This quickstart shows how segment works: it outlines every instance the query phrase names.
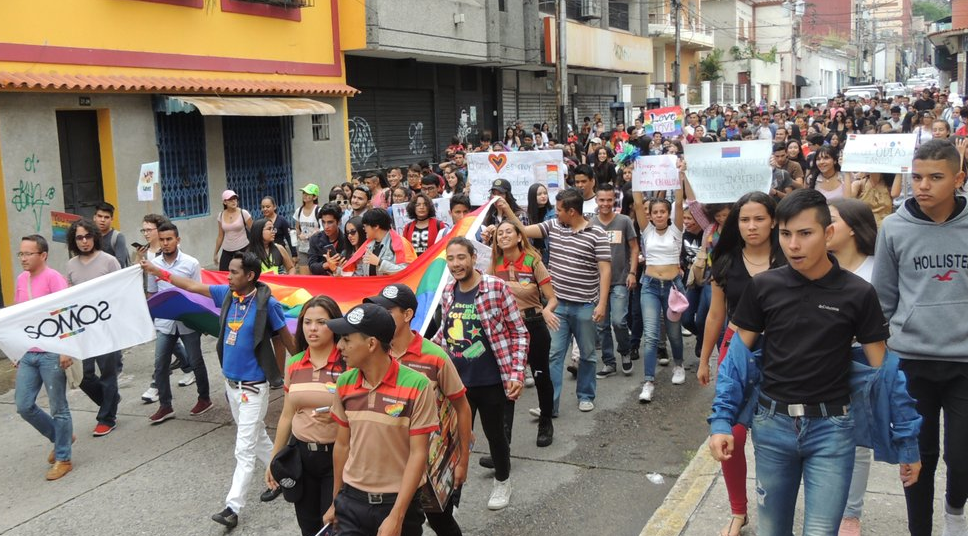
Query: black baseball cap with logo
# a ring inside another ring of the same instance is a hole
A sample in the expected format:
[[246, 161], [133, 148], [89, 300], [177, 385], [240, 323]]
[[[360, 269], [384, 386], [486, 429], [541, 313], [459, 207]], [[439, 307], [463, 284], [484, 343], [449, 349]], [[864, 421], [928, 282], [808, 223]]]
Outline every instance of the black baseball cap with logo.
[[403, 310], [410, 309], [416, 311], [418, 304], [417, 298], [414, 293], [408, 286], [400, 283], [389, 285], [383, 289], [378, 295], [363, 299], [364, 303], [370, 303], [378, 305], [387, 309], [398, 307]]
[[395, 330], [395, 323], [389, 312], [381, 306], [371, 303], [364, 303], [353, 308], [342, 318], [327, 321], [326, 325], [337, 335], [348, 335], [354, 333], [361, 333], [365, 335], [374, 337], [386, 344], [391, 343]]
[[510, 183], [505, 179], [501, 179], [499, 178], [492, 182], [491, 190], [497, 190], [505, 194], [511, 193], [512, 189]]

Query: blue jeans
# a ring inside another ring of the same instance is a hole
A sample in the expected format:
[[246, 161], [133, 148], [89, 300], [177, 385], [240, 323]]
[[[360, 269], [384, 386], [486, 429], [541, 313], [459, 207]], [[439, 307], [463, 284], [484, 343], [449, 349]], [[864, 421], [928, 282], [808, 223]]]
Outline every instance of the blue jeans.
[[159, 331], [156, 338], [154, 375], [159, 398], [160, 407], [172, 407], [172, 396], [170, 378], [171, 356], [180, 340], [184, 345], [185, 351], [185, 359], [190, 370], [195, 373], [197, 391], [199, 398], [209, 400], [209, 384], [206, 367], [202, 356], [199, 332], [183, 334], [166, 334]]
[[660, 340], [661, 323], [665, 323], [667, 335], [671, 345], [673, 361], [677, 366], [681, 366], [683, 362], [683, 343], [680, 321], [673, 322], [666, 317], [666, 311], [668, 307], [668, 298], [671, 287], [675, 285], [680, 292], [684, 291], [680, 276], [668, 281], [653, 278], [646, 275], [642, 277], [641, 306], [643, 319], [645, 348], [644, 353], [645, 365], [644, 363], [645, 381], [654, 381], [658, 347]]
[[635, 285], [637, 286], [629, 291], [628, 314], [627, 324], [630, 332], [630, 351], [638, 352], [643, 332], [643, 325], [641, 307], [641, 285]]
[[623, 283], [610, 287], [605, 317], [597, 325], [597, 335], [601, 348], [603, 364], [615, 366], [616, 362], [612, 338], [612, 332], [614, 331], [618, 354], [623, 355], [629, 354], [629, 331], [627, 323], [629, 296], [629, 289]]
[[752, 433], [756, 464], [756, 488], [758, 508], [758, 534], [762, 536], [788, 536], [792, 535], [797, 497], [802, 477], [805, 493], [803, 536], [826, 536], [837, 534], [847, 501], [855, 457], [854, 422], [850, 415], [834, 417], [788, 417], [761, 405], [752, 423]]
[[579, 401], [594, 400], [596, 392], [596, 387], [595, 324], [592, 320], [592, 313], [596, 304], [590, 303], [582, 303], [565, 300], [560, 300], [555, 312], [560, 324], [559, 330], [551, 332], [550, 365], [552, 381], [554, 388], [554, 415], [558, 413], [565, 359], [573, 335], [579, 348], [580, 356], [576, 392]]
[[[115, 426], [117, 419], [117, 409], [121, 398], [118, 391], [118, 382], [117, 369], [122, 353], [118, 351], [83, 360], [83, 379], [79, 387], [99, 408], [96, 422], [110, 426]], [[95, 364], [100, 375], [96, 374]]]
[[[25, 421], [31, 425], [42, 435], [54, 444], [56, 461], [67, 461], [71, 459], [72, 436], [72, 419], [66, 395], [66, 375], [59, 363], [59, 355], [45, 352], [27, 352], [19, 362], [17, 367], [15, 396], [17, 411]], [[36, 405], [36, 399], [42, 386], [46, 389], [51, 413], [49, 414]]]
[[698, 287], [691, 287], [687, 289], [685, 293], [689, 302], [689, 306], [683, 314], [680, 322], [683, 327], [693, 333], [696, 338], [695, 353], [698, 358], [702, 347], [704, 337], [705, 321], [708, 314], [711, 298], [711, 285], [703, 285]]

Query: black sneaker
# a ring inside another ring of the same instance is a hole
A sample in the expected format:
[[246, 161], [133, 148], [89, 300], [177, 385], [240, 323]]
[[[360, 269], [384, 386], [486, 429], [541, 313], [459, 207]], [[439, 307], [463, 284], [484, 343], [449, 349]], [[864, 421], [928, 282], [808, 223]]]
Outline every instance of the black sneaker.
[[596, 373], [596, 378], [601, 379], [614, 375], [617, 371], [615, 366], [605, 364], [601, 370]]
[[223, 511], [213, 515], [211, 519], [216, 522], [231, 529], [235, 528], [238, 523], [238, 516], [230, 507], [226, 507]]
[[632, 358], [628, 355], [621, 355], [621, 367], [622, 371], [625, 376], [630, 376], [633, 371], [633, 367]]
[[489, 469], [494, 469], [494, 464], [492, 456], [482, 456], [479, 460], [479, 466]]
[[551, 445], [553, 441], [554, 430], [552, 422], [550, 419], [544, 419], [539, 422], [536, 444], [539, 447], [546, 447]]
[[569, 364], [566, 368], [566, 369], [571, 375], [573, 379], [577, 379], [578, 373], [578, 367], [574, 364]]
[[260, 496], [261, 502], [270, 502], [277, 498], [281, 494], [283, 490], [282, 486], [278, 486], [274, 489], [266, 489]]
[[639, 360], [641, 356], [640, 354], [639, 347], [637, 344], [630, 346], [630, 350], [629, 355], [631, 356], [631, 360], [634, 361]]

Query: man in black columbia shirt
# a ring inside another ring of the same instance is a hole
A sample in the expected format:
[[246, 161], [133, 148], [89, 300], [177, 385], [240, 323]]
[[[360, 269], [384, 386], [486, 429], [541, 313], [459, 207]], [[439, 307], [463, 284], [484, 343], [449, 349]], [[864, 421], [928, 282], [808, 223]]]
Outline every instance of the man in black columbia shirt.
[[[852, 340], [857, 339], [873, 367], [881, 366], [889, 333], [874, 288], [862, 279], [840, 268], [835, 259], [827, 254], [826, 243], [833, 234], [830, 213], [823, 195], [813, 189], [800, 189], [786, 196], [776, 210], [781, 245], [789, 265], [756, 275], [746, 289], [732, 319], [744, 344], [751, 349], [762, 332], [763, 336], [761, 397], [752, 428], [755, 449], [758, 504], [758, 533], [765, 536], [791, 535], [799, 484], [802, 476], [805, 490], [804, 534], [836, 535], [845, 508], [854, 460], [853, 418], [849, 413], [850, 396], [849, 379]], [[709, 440], [714, 457], [720, 460], [728, 458], [732, 450], [732, 435], [714, 434]]]

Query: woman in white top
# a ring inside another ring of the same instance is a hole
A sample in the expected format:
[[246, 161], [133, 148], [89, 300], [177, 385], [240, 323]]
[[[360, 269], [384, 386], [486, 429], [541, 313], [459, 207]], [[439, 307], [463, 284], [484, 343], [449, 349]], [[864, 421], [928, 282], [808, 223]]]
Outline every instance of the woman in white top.
[[[860, 200], [852, 199], [838, 199], [830, 203], [831, 222], [835, 231], [827, 244], [828, 251], [835, 256], [840, 266], [869, 282], [872, 276], [875, 246], [877, 234], [877, 224], [873, 213], [869, 206]], [[864, 494], [867, 487], [871, 461], [871, 450], [864, 447], [856, 447], [854, 468], [846, 507], [841, 524], [841, 534], [845, 528], [855, 529], [853, 533], [860, 534], [860, 520], [862, 513]]]
[[[683, 345], [681, 328], [679, 320], [672, 321], [666, 316], [670, 291], [674, 285], [683, 295], [685, 291], [680, 274], [680, 256], [682, 241], [683, 215], [683, 193], [681, 189], [676, 191], [676, 206], [674, 212], [668, 199], [657, 199], [646, 205], [641, 192], [633, 192], [636, 216], [641, 230], [642, 250], [645, 256], [646, 267], [641, 280], [641, 308], [643, 320], [643, 337], [645, 342], [644, 375], [645, 382], [639, 396], [641, 402], [652, 401], [661, 322], [665, 322], [666, 332], [672, 348], [674, 367], [672, 379], [673, 384], [685, 383], [685, 372], [683, 368]], [[680, 168], [680, 177], [685, 180], [685, 173]]]
[[302, 195], [302, 204], [295, 212], [293, 219], [296, 223], [298, 263], [298, 273], [302, 275], [310, 275], [309, 265], [309, 240], [312, 235], [319, 231], [320, 227], [318, 217], [318, 201], [319, 187], [314, 184], [308, 184], [301, 189]]

